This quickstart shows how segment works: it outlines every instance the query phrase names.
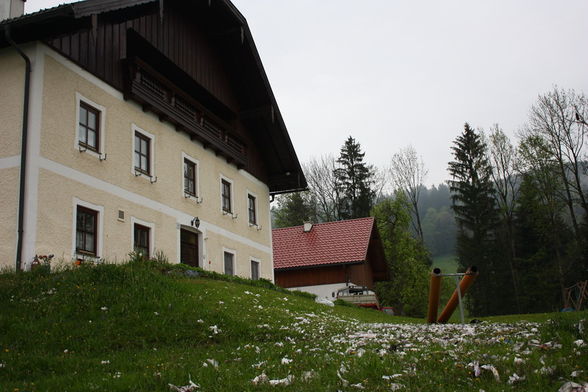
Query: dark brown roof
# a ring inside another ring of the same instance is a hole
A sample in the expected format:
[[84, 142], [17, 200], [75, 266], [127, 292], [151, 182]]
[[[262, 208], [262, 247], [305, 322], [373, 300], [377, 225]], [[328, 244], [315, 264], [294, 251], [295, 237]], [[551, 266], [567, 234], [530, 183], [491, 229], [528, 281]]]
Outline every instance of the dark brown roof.
[[[228, 25], [237, 26], [242, 29], [243, 45], [236, 50], [230, 46], [223, 48], [227, 51], [233, 51], [235, 60], [228, 65], [238, 67], [237, 71], [256, 83], [256, 108], [240, 114], [241, 119], [249, 127], [256, 130], [265, 136], [259, 138], [260, 149], [263, 153], [268, 171], [268, 184], [270, 193], [275, 194], [306, 189], [307, 183], [282, 117], [246, 20], [243, 16], [229, 0], [215, 0], [211, 3], [207, 0], [181, 0], [202, 7], [213, 5], [215, 16]], [[65, 4], [30, 14], [0, 22], [0, 48], [8, 46], [5, 33], [8, 29], [13, 39], [18, 44], [38, 40], [45, 41], [76, 30], [90, 28], [92, 15], [112, 13], [123, 18], [145, 7], [174, 7], [174, 1], [146, 0], [87, 0], [69, 4]]]

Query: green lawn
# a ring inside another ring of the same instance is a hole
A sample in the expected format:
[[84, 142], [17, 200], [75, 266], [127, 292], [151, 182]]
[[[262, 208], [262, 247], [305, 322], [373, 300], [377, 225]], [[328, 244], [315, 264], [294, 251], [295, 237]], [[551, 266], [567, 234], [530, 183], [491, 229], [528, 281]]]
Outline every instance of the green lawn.
[[[248, 284], [200, 277], [187, 277], [176, 267], [135, 263], [122, 266], [106, 265], [80, 268], [51, 274], [36, 273], [0, 274], [0, 391], [169, 391], [192, 382], [199, 385], [198, 391], [361, 391], [451, 391], [462, 390], [509, 391], [557, 391], [566, 380], [585, 381], [588, 377], [588, 349], [579, 340], [588, 341], [586, 312], [491, 318], [474, 325], [426, 325], [419, 320], [389, 316], [381, 312], [343, 306], [327, 307], [302, 296]], [[500, 377], [495, 378], [491, 366]]]
[[453, 273], [457, 272], [458, 265], [457, 260], [455, 255], [445, 255], [443, 256], [439, 256], [434, 258], [432, 268], [440, 268], [443, 273]]

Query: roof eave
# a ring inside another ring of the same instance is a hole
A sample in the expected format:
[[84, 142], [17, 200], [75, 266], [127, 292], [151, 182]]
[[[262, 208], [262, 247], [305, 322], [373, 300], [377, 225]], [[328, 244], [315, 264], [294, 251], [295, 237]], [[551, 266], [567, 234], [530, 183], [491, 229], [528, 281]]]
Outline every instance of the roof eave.
[[337, 262], [318, 264], [309, 265], [293, 267], [284, 267], [282, 268], [276, 267], [273, 269], [277, 272], [296, 270], [312, 269], [317, 268], [346, 265], [354, 265], [361, 264], [366, 262], [366, 260], [362, 260], [360, 261], [355, 261]]

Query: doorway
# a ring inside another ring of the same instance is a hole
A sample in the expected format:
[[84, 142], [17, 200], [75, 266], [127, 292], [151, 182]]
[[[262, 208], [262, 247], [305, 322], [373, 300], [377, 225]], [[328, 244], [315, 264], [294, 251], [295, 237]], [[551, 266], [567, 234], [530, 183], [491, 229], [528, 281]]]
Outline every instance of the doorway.
[[198, 244], [198, 234], [189, 230], [181, 229], [180, 251], [181, 259], [181, 263], [189, 265], [195, 267], [199, 267], [198, 258], [199, 253]]

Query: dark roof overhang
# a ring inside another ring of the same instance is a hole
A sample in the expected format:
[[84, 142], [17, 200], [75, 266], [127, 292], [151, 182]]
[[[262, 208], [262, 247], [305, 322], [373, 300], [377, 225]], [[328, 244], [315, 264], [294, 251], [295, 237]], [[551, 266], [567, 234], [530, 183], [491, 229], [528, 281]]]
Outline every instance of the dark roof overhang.
[[319, 268], [336, 267], [350, 265], [354, 265], [361, 264], [366, 262], [366, 260], [362, 260], [358, 261], [348, 261], [336, 262], [321, 264], [308, 265], [292, 267], [274, 268], [275, 272], [281, 272], [297, 270], [306, 270]]

